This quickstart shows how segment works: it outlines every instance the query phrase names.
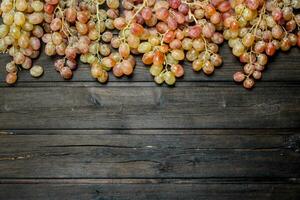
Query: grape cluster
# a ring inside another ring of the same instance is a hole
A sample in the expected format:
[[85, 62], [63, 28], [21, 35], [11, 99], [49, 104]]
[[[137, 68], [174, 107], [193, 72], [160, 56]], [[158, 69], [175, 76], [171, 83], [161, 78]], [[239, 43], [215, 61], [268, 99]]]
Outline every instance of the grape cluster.
[[[37, 58], [40, 53], [41, 44], [40, 39], [44, 33], [43, 27], [41, 25], [44, 19], [43, 13], [44, 5], [44, 1], [34, 0], [4, 0], [1, 2], [0, 13], [4, 23], [0, 25], [0, 52], [4, 53], [8, 53], [13, 58], [11, 62], [7, 63], [6, 68], [7, 73], [6, 78], [6, 82], [11, 85], [17, 81], [17, 74], [19, 70], [24, 69], [30, 69], [32, 66], [32, 59]], [[34, 70], [31, 70], [31, 74], [35, 77], [40, 76], [44, 69], [40, 69], [38, 73]]]
[[39, 57], [41, 45], [41, 39], [45, 44], [45, 54], [49, 56], [56, 56], [54, 67], [64, 79], [71, 79], [78, 65], [78, 61], [89, 64], [91, 71], [91, 76], [101, 83], [105, 83], [108, 79], [110, 69], [115, 77], [129, 76], [133, 74], [136, 63], [135, 55], [141, 55], [143, 63], [147, 66], [156, 83], [171, 85], [175, 84], [177, 78], [184, 76], [184, 60], [191, 62], [193, 71], [201, 71], [208, 76], [213, 73], [216, 68], [222, 65], [222, 58], [219, 53], [219, 46], [227, 39], [234, 55], [244, 64], [243, 70], [235, 73], [232, 78], [237, 82], [243, 83], [244, 88], [250, 89], [254, 86], [255, 80], [259, 80], [270, 56], [274, 55], [277, 50], [287, 51], [293, 46], [300, 46], [300, 16], [295, 10], [300, 8], [300, 0], [157, 0], [32, 0], [2, 0], [0, 7], [0, 14], [4, 22], [0, 26], [0, 52], [9, 53], [14, 59], [6, 65], [7, 76], [5, 81], [10, 84], [16, 83], [18, 71], [22, 69], [30, 69], [30, 73], [34, 78], [43, 75], [43, 68], [38, 65], [32, 66], [32, 59]]
[[[118, 37], [113, 39], [112, 46], [118, 49], [121, 59], [112, 70], [116, 76], [128, 75], [132, 73], [134, 65], [134, 58], [130, 55], [141, 54], [143, 63], [150, 66], [150, 72], [154, 77], [155, 82], [159, 84], [164, 82], [169, 85], [173, 85], [178, 77], [184, 76], [184, 69], [181, 63], [185, 58], [193, 63], [193, 68], [196, 72], [202, 69], [204, 73], [209, 74], [213, 73], [215, 67], [221, 66], [222, 60], [221, 56], [218, 54], [219, 46], [223, 41], [223, 35], [216, 30], [222, 30], [222, 16], [212, 5], [207, 2], [194, 1], [170, 0], [167, 1], [147, 0], [142, 1], [138, 0], [123, 0], [122, 4], [125, 9], [124, 14], [114, 20], [114, 26], [120, 31]], [[204, 13], [209, 10], [209, 14]]]
[[225, 39], [229, 40], [229, 45], [232, 49], [232, 53], [239, 58], [240, 62], [244, 63], [243, 71], [236, 72], [233, 77], [236, 82], [243, 82], [243, 86], [248, 89], [252, 88], [257, 80], [262, 79], [262, 73], [268, 61], [268, 57], [273, 56], [277, 50], [288, 51], [292, 46], [299, 45], [300, 37], [299, 27], [300, 21], [300, 14], [294, 14], [294, 9], [300, 8], [300, 1], [286, 0], [246, 0], [244, 1], [236, 0], [231, 2], [231, 5], [234, 10], [234, 14], [227, 17], [224, 21], [224, 25], [226, 28], [224, 31], [224, 35]]
[[[108, 78], [108, 74], [107, 72], [113, 67], [107, 63], [107, 58], [102, 58], [111, 55], [110, 45], [105, 44], [110, 42], [113, 36], [111, 30], [114, 30], [113, 19], [117, 17], [119, 12], [117, 9], [119, 6], [119, 0], [96, 1], [92, 0], [74, 1], [63, 1], [61, 0], [56, 7], [49, 9], [49, 12], [45, 16], [45, 22], [44, 26], [47, 33], [43, 36], [43, 40], [46, 44], [45, 49], [45, 53], [49, 56], [59, 55], [63, 57], [55, 61], [55, 68], [61, 75], [65, 79], [71, 79], [73, 75], [73, 71], [77, 69], [77, 58], [79, 55], [82, 62], [90, 64], [91, 68], [91, 75], [100, 82], [106, 82]], [[107, 10], [101, 9], [101, 7], [105, 2], [110, 9]]]

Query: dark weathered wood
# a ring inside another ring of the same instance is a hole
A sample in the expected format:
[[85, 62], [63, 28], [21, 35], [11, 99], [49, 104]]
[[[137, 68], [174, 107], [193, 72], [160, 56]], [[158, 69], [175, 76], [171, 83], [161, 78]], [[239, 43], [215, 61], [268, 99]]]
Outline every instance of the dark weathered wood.
[[[263, 81], [300, 81], [300, 69], [298, 60], [300, 50], [297, 48], [293, 48], [289, 53], [280, 53], [271, 60], [266, 71], [263, 75]], [[224, 59], [224, 63], [222, 67], [216, 70], [215, 74], [212, 76], [206, 76], [202, 73], [197, 73], [193, 72], [190, 63], [186, 62], [185, 67], [185, 78], [178, 80], [181, 81], [232, 81], [232, 74], [238, 70], [241, 70], [242, 64], [233, 56], [229, 47], [225, 43], [221, 48], [221, 54]], [[37, 79], [30, 76], [30, 74], [25, 70], [20, 73], [19, 82], [32, 82], [30, 81], [38, 82], [47, 81], [51, 82], [64, 81], [54, 69], [53, 64], [56, 58], [50, 58], [42, 54], [39, 59], [35, 61], [35, 63], [44, 65], [45, 72], [42, 77]], [[148, 67], [145, 67], [141, 62], [140, 57], [137, 58], [138, 63], [133, 76], [128, 78], [126, 77], [121, 79], [115, 78], [112, 74], [110, 77], [110, 81], [154, 81], [148, 71]], [[75, 73], [72, 81], [95, 81], [90, 75], [90, 67], [86, 65], [81, 65]], [[0, 61], [1, 65], [0, 72], [0, 80], [3, 81], [5, 76], [5, 69], [4, 65], [11, 59], [6, 55], [0, 55]]]
[[229, 85], [221, 87], [211, 87], [192, 85], [190, 87], [186, 86], [172, 88], [162, 87], [100, 87], [28, 87], [0, 88], [1, 97], [0, 102], [0, 129], [74, 129], [78, 128], [85, 129], [128, 129], [179, 128], [300, 128], [300, 109], [299, 105], [300, 93], [299, 86], [279, 86], [258, 87], [252, 92], [239, 87]]
[[63, 200], [67, 199], [78, 200], [86, 199], [93, 200], [110, 200], [114, 199], [125, 200], [142, 200], [146, 199], [159, 200], [163, 199], [166, 200], [183, 199], [196, 200], [230, 200], [234, 199], [253, 200], [298, 200], [300, 197], [300, 185], [288, 183], [249, 183], [245, 182], [229, 183], [220, 181], [207, 183], [199, 181], [178, 180], [96, 180], [85, 183], [79, 183], [84, 181], [80, 181], [76, 184], [72, 183], [62, 183], [65, 181], [56, 181], [52, 183], [49, 181], [26, 181], [24, 185], [20, 180], [18, 184], [0, 184], [0, 198], [7, 200], [22, 200], [26, 199], [35, 200], [45, 199], [58, 200]]
[[0, 135], [0, 178], [121, 178], [151, 178], [155, 177], [160, 178], [199, 178], [222, 177], [270, 177], [283, 177], [300, 178], [299, 134], [289, 135], [291, 136], [279, 135], [165, 135], [87, 135], [83, 136], [79, 135], [4, 135]]
[[282, 137], [288, 138], [293, 135], [294, 135], [300, 131], [299, 129], [179, 129], [181, 130], [175, 129], [109, 129], [87, 130], [74, 129], [68, 130], [70, 129], [64, 130], [25, 130], [19, 129], [17, 130], [0, 130], [0, 138], [2, 134], [3, 135], [54, 135], [58, 136], [63, 135], [79, 135], [83, 136], [88, 135], [99, 135], [118, 134], [126, 136], [127, 135], [187, 135], [235, 135], [242, 136], [247, 135], [245, 136], [252, 135], [258, 135], [266, 137], [270, 135], [272, 137], [276, 135]]

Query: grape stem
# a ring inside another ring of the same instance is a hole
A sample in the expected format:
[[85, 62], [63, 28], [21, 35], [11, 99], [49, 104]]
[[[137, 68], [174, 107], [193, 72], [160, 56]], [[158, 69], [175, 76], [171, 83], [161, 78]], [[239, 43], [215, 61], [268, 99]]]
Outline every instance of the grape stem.
[[[266, 10], [265, 1], [261, 10], [258, 22], [255, 24], [254, 33], [255, 38], [256, 36], [256, 35], [258, 27], [260, 24], [262, 20], [262, 18], [265, 13]], [[252, 26], [251, 30], [253, 28]]]
[[[62, 23], [61, 28], [65, 35], [69, 38], [69, 36], [73, 36], [73, 35], [69, 29], [65, 26], [64, 14], [61, 7], [58, 5], [57, 6], [55, 10], [55, 13], [57, 9], [60, 13], [62, 17], [62, 19], [61, 17]], [[66, 31], [67, 29], [67, 33]]]

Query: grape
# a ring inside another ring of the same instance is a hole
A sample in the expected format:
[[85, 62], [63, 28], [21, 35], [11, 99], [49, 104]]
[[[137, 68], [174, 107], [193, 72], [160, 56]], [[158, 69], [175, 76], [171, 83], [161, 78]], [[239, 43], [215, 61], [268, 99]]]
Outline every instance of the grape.
[[174, 73], [170, 71], [166, 71], [168, 72], [164, 73], [164, 78], [165, 82], [169, 85], [174, 85], [176, 81], [176, 79]]
[[150, 72], [152, 76], [157, 76], [162, 72], [163, 68], [163, 66], [161, 65], [152, 65], [150, 68]]
[[38, 65], [34, 65], [30, 70], [30, 72], [31, 76], [36, 77], [40, 77], [43, 73], [43, 68], [42, 67]]
[[22, 64], [22, 68], [25, 69], [30, 69], [32, 66], [32, 60], [30, 58], [26, 57], [24, 62]]
[[14, 62], [12, 61], [6, 64], [6, 71], [9, 73], [17, 72], [17, 68]]
[[61, 76], [65, 79], [67, 79], [67, 80], [72, 78], [73, 74], [73, 73], [70, 68], [65, 66], [66, 67], [62, 67], [60, 71]]
[[244, 81], [245, 77], [245, 74], [242, 72], [236, 72], [233, 76], [234, 81], [239, 82], [240, 82]]
[[6, 83], [12, 85], [10, 84], [14, 84], [17, 80], [17, 73], [15, 72], [11, 72], [7, 74], [6, 77]]
[[250, 78], [246, 78], [243, 82], [243, 86], [247, 89], [251, 89], [254, 85], [255, 84], [254, 80]]

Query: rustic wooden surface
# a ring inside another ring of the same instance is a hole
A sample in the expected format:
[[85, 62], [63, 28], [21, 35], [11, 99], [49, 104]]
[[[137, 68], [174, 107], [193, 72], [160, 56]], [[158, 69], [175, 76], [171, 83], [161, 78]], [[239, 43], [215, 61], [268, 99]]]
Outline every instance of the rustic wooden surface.
[[225, 44], [220, 51], [225, 59], [224, 65], [209, 78], [200, 73], [194, 73], [186, 63], [186, 77], [179, 80], [175, 87], [156, 86], [145, 67], [139, 64], [133, 77], [118, 79], [111, 76], [109, 84], [103, 85], [96, 82], [89, 76], [89, 66], [80, 66], [72, 81], [64, 81], [53, 68], [53, 60], [42, 55], [36, 62], [45, 65], [45, 75], [39, 79], [32, 78], [27, 71], [22, 71], [18, 83], [10, 88], [3, 82], [5, 74], [4, 65], [10, 58], [1, 54], [0, 85], [0, 198], [5, 200], [76, 199], [108, 200], [117, 199], [161, 199], [165, 200], [184, 199], [223, 200], [227, 199], [260, 200], [300, 200], [300, 74], [299, 49], [294, 48], [290, 52], [278, 54], [270, 63], [262, 81], [258, 82], [254, 90], [248, 92], [231, 81], [232, 74], [242, 66], [231, 54], [228, 48]]

